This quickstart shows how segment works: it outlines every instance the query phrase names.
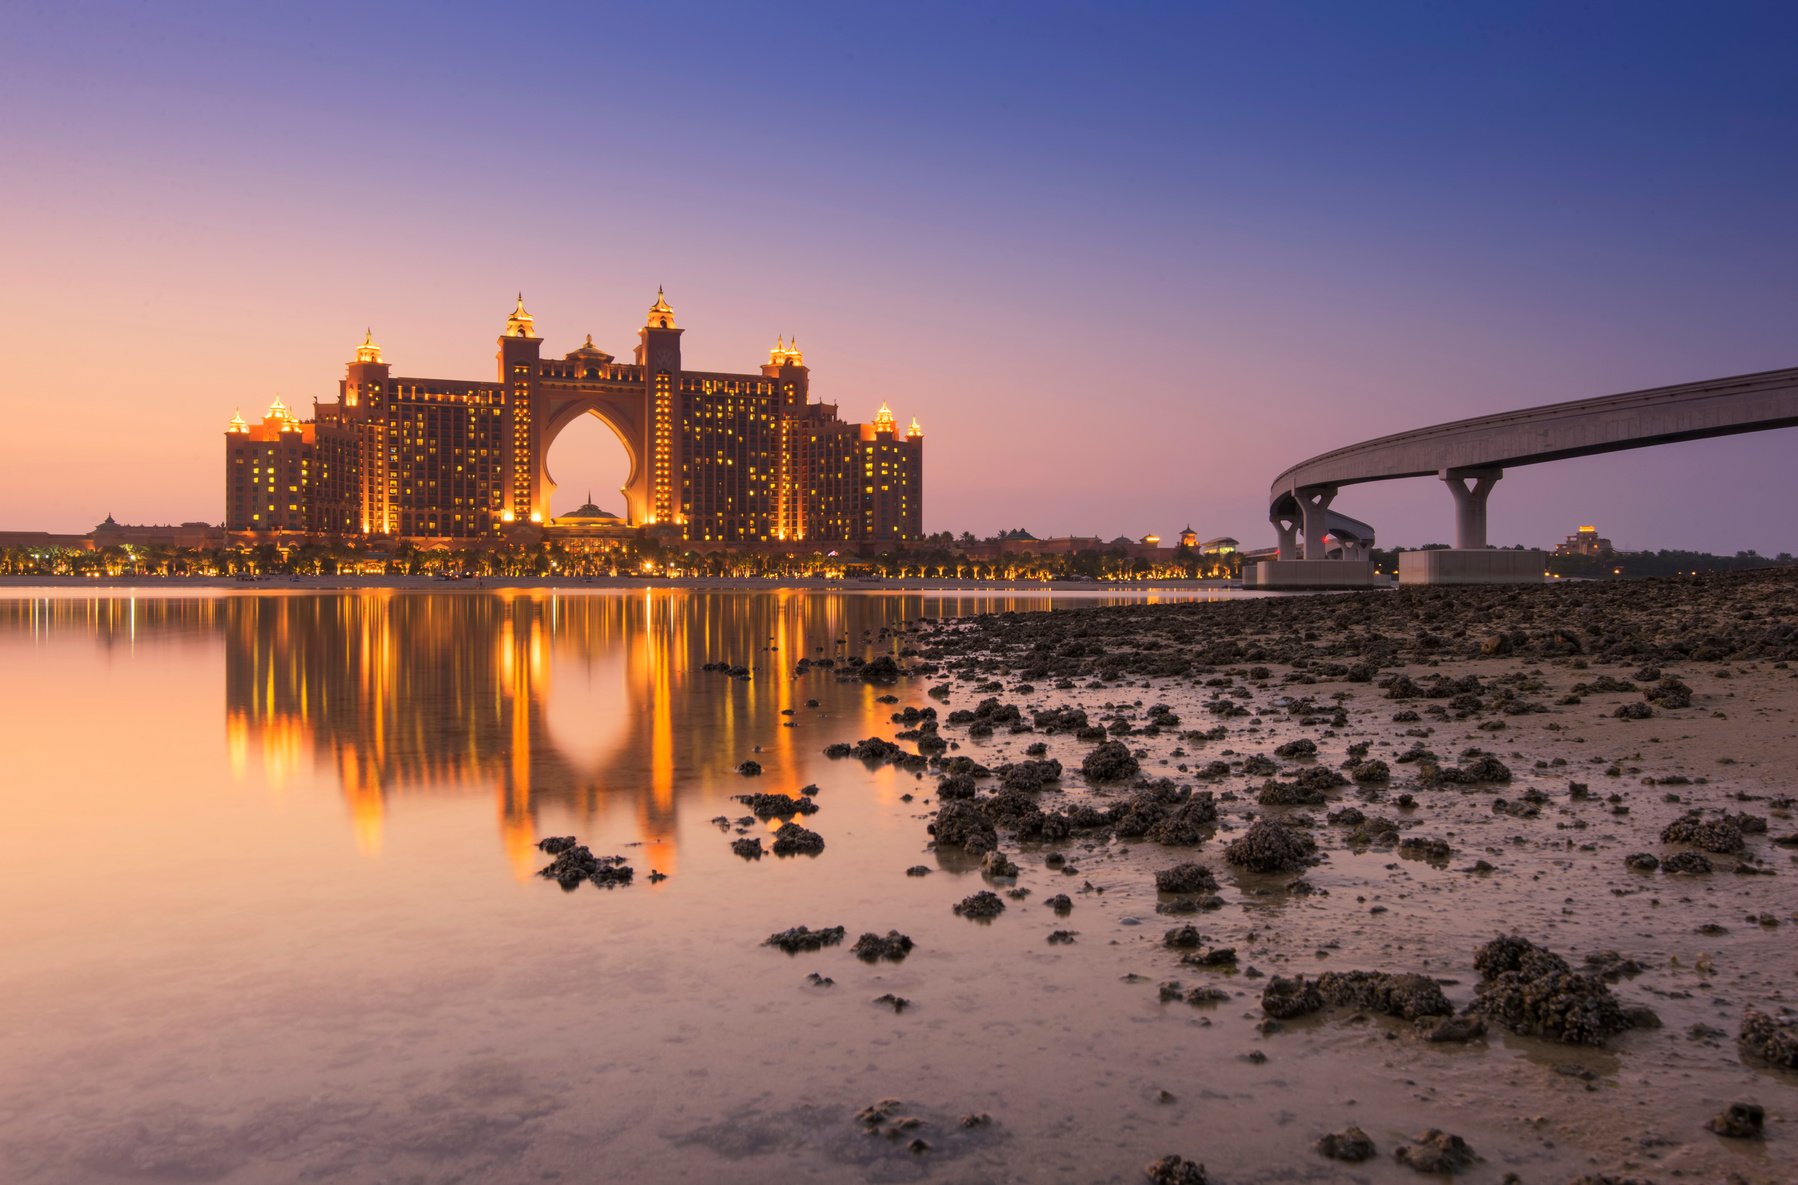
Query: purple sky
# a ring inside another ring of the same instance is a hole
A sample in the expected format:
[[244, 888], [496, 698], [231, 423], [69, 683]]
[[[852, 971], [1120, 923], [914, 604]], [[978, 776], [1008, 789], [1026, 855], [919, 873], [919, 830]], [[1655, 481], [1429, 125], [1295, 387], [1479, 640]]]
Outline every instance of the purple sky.
[[[109, 512], [131, 522], [221, 518], [222, 429], [234, 410], [328, 398], [366, 324], [402, 375], [491, 378], [494, 337], [520, 288], [553, 355], [594, 340], [624, 355], [659, 283], [679, 313], [689, 366], [750, 371], [778, 333], [798, 334], [819, 396], [866, 420], [883, 399], [927, 430], [927, 529], [1171, 535], [1183, 526], [1267, 544], [1267, 482], [1290, 462], [1361, 438], [1487, 411], [1798, 364], [1798, 184], [1798, 10], [1788, 5], [1284, 5], [800, 5], [768, 14], [731, 6], [289, 7], [92, 3], [9, 8], [0, 53], [0, 407], [0, 529], [84, 530]], [[1546, 544], [1590, 521], [1623, 546], [1798, 550], [1798, 527], [1763, 492], [1784, 475], [1798, 437], [1790, 431], [1513, 470], [1493, 494], [1492, 541]], [[1439, 482], [1411, 481], [1348, 489], [1338, 508], [1375, 523], [1385, 544], [1448, 541], [1453, 517]], [[597, 429], [559, 444], [551, 465], [563, 488], [615, 505], [623, 454]]]

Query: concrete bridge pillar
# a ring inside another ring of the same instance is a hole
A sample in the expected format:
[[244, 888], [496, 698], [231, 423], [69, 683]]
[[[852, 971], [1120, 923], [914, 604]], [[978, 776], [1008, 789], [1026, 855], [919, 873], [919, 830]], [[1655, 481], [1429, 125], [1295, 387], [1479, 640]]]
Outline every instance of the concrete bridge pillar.
[[1303, 487], [1293, 491], [1303, 515], [1304, 537], [1304, 558], [1308, 560], [1325, 558], [1326, 548], [1325, 537], [1328, 532], [1328, 510], [1339, 489], [1334, 486]]
[[1449, 488], [1456, 506], [1456, 550], [1482, 550], [1487, 548], [1487, 501], [1492, 488], [1503, 475], [1502, 468], [1443, 470], [1439, 475]]
[[1275, 511], [1270, 516], [1270, 520], [1276, 529], [1278, 538], [1278, 558], [1283, 561], [1298, 558], [1298, 531], [1303, 518], [1297, 513]]

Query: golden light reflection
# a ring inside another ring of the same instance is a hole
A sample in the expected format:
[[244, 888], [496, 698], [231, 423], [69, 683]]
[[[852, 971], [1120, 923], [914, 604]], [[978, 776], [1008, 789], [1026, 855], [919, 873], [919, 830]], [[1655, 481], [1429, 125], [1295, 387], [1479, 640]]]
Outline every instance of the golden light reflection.
[[[545, 833], [576, 833], [600, 850], [631, 851], [643, 870], [676, 871], [681, 810], [711, 840], [707, 819], [740, 813], [728, 800], [745, 788], [734, 768], [760, 745], [765, 789], [792, 793], [830, 770], [820, 751], [830, 741], [894, 732], [881, 689], [817, 673], [795, 680], [798, 659], [898, 649], [897, 638], [879, 639], [879, 628], [927, 616], [1092, 604], [1093, 598], [996, 594], [851, 593], [803, 590], [750, 594], [652, 587], [634, 591], [434, 593], [393, 591], [127, 599], [101, 596], [0, 600], [0, 627], [40, 643], [70, 632], [121, 650], [176, 636], [223, 647], [225, 694], [221, 758], [231, 778], [248, 789], [290, 795], [321, 779], [335, 786], [356, 849], [374, 859], [411, 818], [405, 800], [437, 796], [491, 796], [504, 864], [523, 877], [543, 862], [533, 845]], [[894, 804], [916, 781], [881, 769], [868, 784], [876, 801]], [[727, 661], [756, 668], [747, 682], [700, 670], [707, 662]], [[824, 699], [828, 724], [797, 705], [814, 696]]]

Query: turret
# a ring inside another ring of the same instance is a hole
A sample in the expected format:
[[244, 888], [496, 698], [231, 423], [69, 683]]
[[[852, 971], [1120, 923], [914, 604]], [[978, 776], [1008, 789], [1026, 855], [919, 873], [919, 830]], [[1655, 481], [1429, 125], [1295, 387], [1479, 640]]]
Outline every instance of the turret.
[[680, 433], [684, 396], [681, 390], [681, 329], [676, 326], [674, 312], [659, 286], [656, 301], [649, 309], [636, 351], [636, 363], [642, 367], [650, 414], [650, 457], [647, 525], [670, 530], [686, 520], [680, 478]]
[[507, 463], [508, 487], [504, 510], [509, 510], [517, 521], [529, 521], [533, 513], [544, 514], [539, 501], [541, 484], [534, 464], [541, 432], [535, 398], [538, 382], [542, 341], [534, 332], [534, 320], [519, 295], [498, 342], [497, 362], [498, 378], [512, 411], [513, 432], [502, 448]]
[[770, 352], [768, 362], [761, 367], [761, 373], [766, 377], [777, 381], [783, 407], [789, 411], [804, 407], [808, 401], [809, 372], [795, 338], [789, 341], [784, 335], [780, 335]]
[[520, 291], [513, 313], [509, 314], [504, 336], [520, 338], [534, 338], [534, 319], [525, 308]]
[[354, 359], [347, 366], [341, 397], [343, 408], [350, 409], [364, 407], [379, 409], [384, 401], [390, 373], [390, 366], [384, 362], [382, 351], [372, 338], [372, 328], [367, 328], [363, 342], [355, 350]]

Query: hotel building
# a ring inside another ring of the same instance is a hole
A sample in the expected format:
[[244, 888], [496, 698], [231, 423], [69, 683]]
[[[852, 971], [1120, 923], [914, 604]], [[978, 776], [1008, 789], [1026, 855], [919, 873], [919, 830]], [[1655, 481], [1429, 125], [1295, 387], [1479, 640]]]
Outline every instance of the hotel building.
[[[808, 368], [798, 347], [782, 338], [754, 374], [686, 370], [675, 313], [659, 291], [629, 362], [620, 362], [588, 339], [561, 359], [547, 359], [521, 297], [499, 336], [495, 382], [394, 376], [371, 332], [358, 347], [333, 402], [315, 402], [312, 419], [302, 420], [278, 400], [256, 425], [236, 415], [225, 432], [226, 529], [258, 535], [382, 536], [436, 542], [595, 536], [596, 519], [612, 523], [614, 537], [642, 536], [699, 545], [824, 543], [899, 544], [921, 539], [923, 433], [915, 418], [903, 432], [884, 403], [870, 425], [842, 421], [836, 405], [810, 401]], [[560, 526], [549, 505], [555, 486], [545, 463], [550, 446], [563, 429], [590, 414], [612, 427], [631, 457], [622, 513], [609, 517], [588, 504]]]

